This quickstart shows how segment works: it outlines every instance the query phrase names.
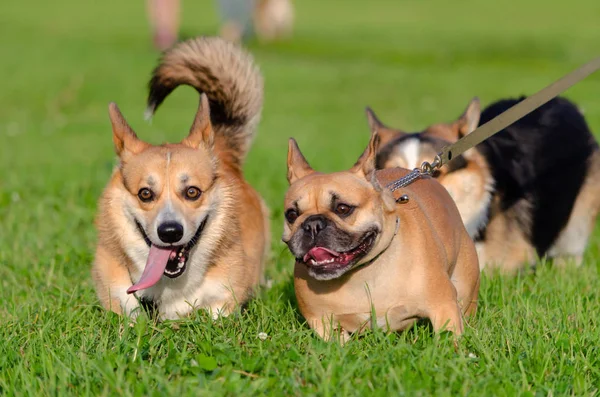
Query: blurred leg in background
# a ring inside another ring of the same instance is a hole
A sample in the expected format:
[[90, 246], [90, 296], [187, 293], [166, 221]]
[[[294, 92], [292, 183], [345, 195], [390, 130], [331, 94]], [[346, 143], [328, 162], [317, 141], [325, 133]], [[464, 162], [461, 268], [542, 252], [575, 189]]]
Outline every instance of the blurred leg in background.
[[217, 0], [217, 6], [222, 19], [222, 23], [220, 31], [220, 35], [226, 39], [235, 42], [239, 42], [253, 34], [253, 13], [255, 8], [256, 0]]
[[180, 21], [180, 0], [147, 0], [148, 13], [153, 34], [153, 39], [154, 45], [158, 50], [163, 51], [175, 44], [178, 38]]
[[256, 35], [259, 40], [264, 42], [287, 38], [291, 35], [294, 21], [294, 9], [291, 0], [255, 0], [256, 3], [253, 14], [254, 29]]
[[217, 0], [222, 18], [222, 22], [221, 35], [231, 41], [238, 42], [254, 34], [260, 41], [265, 42], [272, 41], [288, 37], [291, 33], [294, 20], [294, 12], [291, 0]]
[[[238, 43], [254, 34], [262, 42], [271, 41], [287, 37], [291, 34], [294, 18], [294, 12], [291, 0], [217, 0], [217, 6], [222, 19], [220, 35], [226, 39]], [[147, 0], [148, 11], [153, 37], [154, 46], [161, 51], [168, 49], [177, 42], [180, 22], [180, 0]]]

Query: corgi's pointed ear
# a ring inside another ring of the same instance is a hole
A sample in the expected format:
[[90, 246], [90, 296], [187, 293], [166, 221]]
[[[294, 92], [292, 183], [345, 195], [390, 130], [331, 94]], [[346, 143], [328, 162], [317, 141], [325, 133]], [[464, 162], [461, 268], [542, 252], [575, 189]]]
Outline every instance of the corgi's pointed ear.
[[203, 93], [200, 96], [199, 106], [193, 123], [188, 136], [181, 142], [183, 144], [193, 148], [197, 148], [202, 143], [206, 144], [210, 149], [214, 144], [214, 130], [213, 130], [210, 118], [210, 107], [207, 95]]
[[407, 134], [399, 130], [393, 129], [387, 126], [381, 122], [374, 112], [369, 106], [365, 109], [369, 125], [371, 132], [377, 132], [379, 136], [379, 147], [382, 147], [389, 142], [396, 138], [406, 135]]
[[469, 103], [466, 109], [462, 115], [458, 119], [455, 123], [455, 127], [457, 130], [459, 139], [468, 134], [474, 131], [477, 127], [479, 123], [481, 113], [480, 102], [478, 97], [474, 97]]
[[314, 172], [314, 171], [304, 157], [301, 152], [295, 139], [291, 138], [290, 137], [289, 141], [287, 161], [287, 178], [290, 185], [296, 181]]
[[368, 180], [370, 180], [371, 174], [375, 169], [376, 161], [376, 157], [379, 146], [380, 139], [378, 130], [372, 131], [370, 140], [367, 147], [354, 165], [349, 171], [359, 174], [363, 176]]
[[149, 146], [148, 144], [140, 140], [123, 116], [117, 105], [113, 101], [109, 105], [109, 114], [113, 131], [113, 140], [116, 153], [122, 160], [124, 160], [131, 156], [139, 153]]

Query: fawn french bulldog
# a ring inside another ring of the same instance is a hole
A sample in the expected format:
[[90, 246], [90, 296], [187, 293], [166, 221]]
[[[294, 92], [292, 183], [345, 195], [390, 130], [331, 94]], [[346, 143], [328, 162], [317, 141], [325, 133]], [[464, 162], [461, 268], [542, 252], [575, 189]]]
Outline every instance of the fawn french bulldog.
[[445, 189], [433, 178], [425, 177], [395, 192], [386, 188], [387, 184], [407, 174], [408, 170], [400, 168], [375, 171], [375, 161], [379, 140], [378, 131], [374, 129], [368, 146], [354, 166], [347, 171], [325, 174], [314, 171], [302, 155], [295, 141], [290, 138], [287, 166], [290, 186], [285, 198], [285, 222], [283, 240], [295, 257], [295, 290], [300, 310], [310, 326], [324, 339], [330, 339], [338, 334], [343, 342], [351, 335], [375, 324], [390, 331], [404, 330], [420, 318], [429, 318], [436, 331], [447, 329], [459, 334], [463, 333], [463, 315], [475, 314], [479, 285], [479, 265], [474, 245], [465, 228], [455, 204]]

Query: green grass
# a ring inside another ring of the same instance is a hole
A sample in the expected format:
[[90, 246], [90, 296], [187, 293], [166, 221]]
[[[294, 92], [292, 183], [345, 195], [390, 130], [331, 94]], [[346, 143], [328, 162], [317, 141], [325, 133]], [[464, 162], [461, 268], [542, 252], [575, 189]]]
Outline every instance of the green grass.
[[[297, 0], [297, 32], [290, 42], [263, 46], [249, 45], [266, 76], [266, 104], [259, 134], [246, 165], [246, 177], [263, 194], [272, 209], [273, 253], [268, 272], [274, 287], [263, 292], [245, 312], [216, 322], [201, 312], [186, 320], [154, 324], [143, 318], [135, 325], [99, 308], [89, 274], [95, 241], [93, 222], [97, 199], [109, 176], [114, 159], [107, 109], [108, 101], [116, 101], [138, 134], [152, 142], [180, 140], [190, 126], [197, 102], [195, 91], [182, 88], [169, 98], [150, 126], [142, 120], [146, 82], [158, 55], [151, 49], [143, 1], [39, 1], [1, 3], [0, 7], [0, 293], [0, 394], [31, 395], [81, 394], [165, 395], [372, 395], [597, 395], [600, 384], [600, 234], [595, 232], [581, 268], [557, 269], [546, 263], [517, 277], [483, 277], [479, 311], [458, 344], [421, 326], [399, 335], [372, 331], [342, 347], [318, 340], [298, 316], [291, 279], [292, 260], [281, 240], [287, 137], [295, 136], [312, 166], [326, 172], [350, 167], [364, 147], [369, 134], [362, 108], [370, 104], [386, 123], [409, 130], [456, 117], [475, 94], [486, 104], [501, 97], [532, 93], [600, 53], [599, 2], [595, 0], [564, 2], [533, 0], [497, 2], [427, 0], [417, 1]], [[184, 34], [215, 33], [217, 22], [213, 2], [184, 2]], [[600, 133], [600, 75], [593, 76], [567, 93], [582, 106], [593, 130]], [[257, 337], [261, 331], [269, 336], [263, 341]]]

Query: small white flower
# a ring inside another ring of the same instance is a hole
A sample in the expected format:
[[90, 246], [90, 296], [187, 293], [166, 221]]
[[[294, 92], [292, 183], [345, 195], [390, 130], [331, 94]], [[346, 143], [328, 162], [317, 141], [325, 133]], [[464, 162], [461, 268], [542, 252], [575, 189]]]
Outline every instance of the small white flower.
[[268, 334], [263, 332], [259, 332], [261, 333], [258, 333], [257, 337], [261, 340], [263, 341], [267, 339], [268, 338]]
[[469, 358], [474, 359], [478, 358], [476, 355], [470, 352], [468, 355]]

